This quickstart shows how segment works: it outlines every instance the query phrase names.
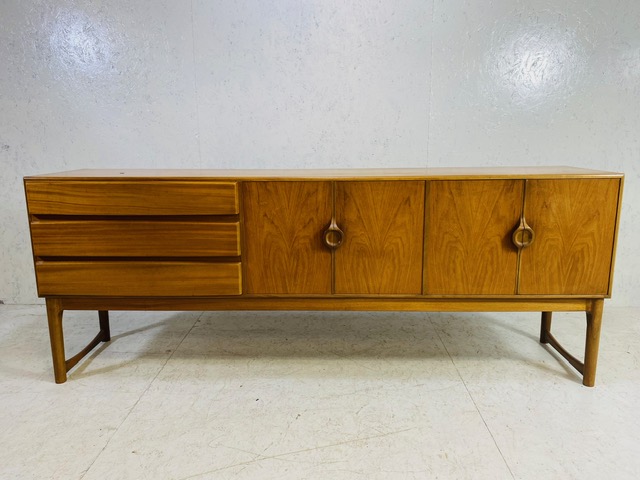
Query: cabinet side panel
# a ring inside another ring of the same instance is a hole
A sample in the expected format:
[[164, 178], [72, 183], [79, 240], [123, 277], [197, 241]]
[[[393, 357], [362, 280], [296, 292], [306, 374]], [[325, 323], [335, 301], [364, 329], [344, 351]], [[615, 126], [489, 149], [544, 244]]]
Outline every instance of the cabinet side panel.
[[356, 182], [336, 182], [336, 213], [338, 224], [344, 231], [344, 242], [335, 252], [335, 292], [342, 294], [420, 294], [422, 290], [423, 237], [424, 225], [424, 181], [356, 181]]
[[606, 295], [608, 291], [613, 249], [620, 179], [616, 178], [604, 179], [578, 179], [528, 180], [525, 213], [528, 222], [537, 235], [534, 243], [522, 252], [521, 267], [520, 294], [569, 294]]
[[245, 245], [243, 260], [246, 264], [246, 275], [245, 284], [247, 293], [258, 294], [331, 294], [331, 253], [322, 243], [322, 233], [331, 220], [332, 210], [331, 182], [284, 182], [256, 181], [242, 183], [243, 198]]
[[517, 251], [511, 240], [512, 232], [518, 224], [522, 205], [523, 180], [465, 180], [461, 181], [432, 181], [429, 186], [428, 207], [428, 230], [425, 275], [425, 293], [433, 295], [452, 295], [475, 294], [482, 295], [501, 294], [515, 294], [517, 273]]

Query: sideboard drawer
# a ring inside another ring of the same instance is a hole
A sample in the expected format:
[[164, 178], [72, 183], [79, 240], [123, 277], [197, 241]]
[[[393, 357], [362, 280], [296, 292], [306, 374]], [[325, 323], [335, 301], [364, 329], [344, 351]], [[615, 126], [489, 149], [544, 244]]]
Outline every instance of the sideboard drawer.
[[139, 181], [135, 182], [114, 180], [99, 181], [95, 180], [75, 181], [48, 180], [44, 181], [27, 181], [25, 185], [29, 213], [33, 215], [226, 215], [239, 213], [238, 191], [236, 182], [215, 181]]
[[123, 296], [127, 297], [144, 296], [154, 297], [175, 296], [189, 297], [195, 296], [238, 295], [242, 293], [241, 282], [241, 266], [239, 262], [225, 263], [190, 261], [40, 261], [36, 263], [36, 274], [40, 296], [76, 295], [93, 296]]
[[38, 257], [198, 257], [240, 256], [240, 227], [238, 221], [186, 221], [154, 219], [149, 220], [119, 219], [84, 220], [44, 219], [31, 222], [31, 230], [34, 254]]

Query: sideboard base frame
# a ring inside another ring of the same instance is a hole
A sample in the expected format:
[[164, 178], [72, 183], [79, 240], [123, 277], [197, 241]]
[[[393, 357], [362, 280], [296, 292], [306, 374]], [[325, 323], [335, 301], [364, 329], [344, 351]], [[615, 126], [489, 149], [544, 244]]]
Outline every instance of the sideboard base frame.
[[[159, 297], [155, 298], [121, 297], [46, 297], [46, 303], [54, 371], [55, 383], [64, 383], [67, 379], [67, 374], [77, 363], [100, 343], [111, 341], [108, 310], [145, 310], [164, 311], [201, 310], [224, 311], [232, 310], [261, 311], [267, 310], [296, 311], [328, 310], [337, 311], [410, 311], [433, 312], [494, 312], [499, 311], [542, 312], [541, 321], [540, 342], [551, 346], [583, 376], [583, 386], [594, 387], [597, 363], [604, 299], [592, 297], [540, 299], [534, 297], [524, 298], [462, 298], [452, 297], [444, 298], [378, 297], [307, 297], [254, 297]], [[99, 332], [87, 346], [68, 360], [64, 352], [63, 315], [64, 310], [98, 310], [99, 322]], [[584, 311], [586, 315], [586, 332], [584, 362], [570, 354], [551, 333], [552, 311]]]

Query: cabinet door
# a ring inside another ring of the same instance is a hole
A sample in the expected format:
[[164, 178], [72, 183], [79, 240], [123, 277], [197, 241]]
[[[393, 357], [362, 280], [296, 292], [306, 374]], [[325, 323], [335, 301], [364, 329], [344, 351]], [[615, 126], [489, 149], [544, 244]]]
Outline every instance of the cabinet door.
[[346, 294], [420, 294], [422, 290], [422, 279], [424, 207], [424, 181], [354, 181], [350, 182], [336, 182], [336, 213], [337, 223], [344, 232], [344, 242], [335, 252], [335, 293]]
[[432, 181], [428, 183], [428, 219], [426, 248], [425, 293], [435, 295], [481, 295], [516, 294], [518, 252], [511, 241], [511, 235], [519, 220], [523, 199], [523, 180], [454, 180], [450, 181]]
[[322, 243], [322, 233], [331, 218], [332, 210], [332, 191], [330, 182], [287, 182], [243, 182], [244, 240], [245, 287], [247, 293], [260, 294], [331, 294], [331, 253]]
[[620, 179], [556, 179], [552, 180], [528, 180], [526, 188], [525, 218], [537, 236], [529, 248], [523, 249], [521, 257], [521, 273], [519, 294], [581, 294], [604, 295], [608, 293], [620, 183]]

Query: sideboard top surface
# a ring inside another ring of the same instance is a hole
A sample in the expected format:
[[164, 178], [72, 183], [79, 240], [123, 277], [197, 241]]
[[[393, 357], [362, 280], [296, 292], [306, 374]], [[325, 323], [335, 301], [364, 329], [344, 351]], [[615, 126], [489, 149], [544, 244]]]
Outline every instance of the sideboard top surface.
[[494, 178], [498, 179], [513, 178], [542, 178], [551, 177], [556, 178], [623, 177], [622, 173], [611, 172], [564, 166], [552, 167], [455, 167], [433, 168], [378, 168], [356, 169], [211, 169], [84, 169], [24, 177], [28, 180], [40, 180], [125, 179], [140, 180], [145, 178], [174, 180], [179, 179], [194, 180], [216, 178], [224, 178], [244, 180], [258, 179], [281, 180], [365, 179], [369, 180], [382, 179], [453, 179]]

